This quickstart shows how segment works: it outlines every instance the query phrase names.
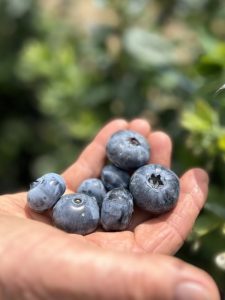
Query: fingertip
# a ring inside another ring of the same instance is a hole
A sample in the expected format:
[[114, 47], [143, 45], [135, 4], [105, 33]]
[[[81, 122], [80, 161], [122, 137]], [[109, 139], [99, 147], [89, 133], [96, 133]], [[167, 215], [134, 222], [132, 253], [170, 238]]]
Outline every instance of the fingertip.
[[205, 199], [206, 197], [207, 191], [208, 189], [209, 177], [206, 171], [200, 168], [194, 168], [185, 172], [181, 177], [180, 184], [181, 182], [181, 189], [186, 193], [193, 195], [199, 192], [199, 190], [201, 191], [204, 196]]
[[182, 299], [182, 294], [185, 300], [185, 294], [188, 295], [188, 299], [192, 297], [194, 299], [209, 299], [218, 300], [220, 299], [218, 287], [213, 279], [206, 271], [199, 268], [190, 264], [184, 262], [180, 260], [177, 260], [179, 266], [180, 272], [180, 277], [179, 284], [176, 285], [175, 292], [175, 299]]
[[109, 124], [113, 124], [119, 127], [121, 126], [122, 127], [126, 127], [128, 124], [127, 120], [126, 120], [122, 118], [118, 118], [116, 119], [112, 119], [109, 123]]
[[167, 149], [171, 152], [172, 148], [172, 141], [169, 135], [166, 133], [162, 131], [155, 131], [155, 132], [151, 134], [151, 138], [153, 138], [153, 140], [156, 136], [157, 138], [157, 140], [158, 144], [163, 145], [161, 144], [166, 145]]
[[119, 128], [124, 129], [128, 127], [128, 123], [125, 119], [121, 118], [116, 118], [118, 119], [113, 119], [106, 124], [103, 128], [103, 129], [106, 128], [111, 128], [111, 127], [113, 128], [114, 127], [119, 130]]
[[128, 128], [128, 122], [124, 119], [116, 119], [112, 120], [104, 126], [96, 136], [94, 140], [99, 140], [104, 143], [105, 143], [112, 134], [120, 130], [124, 130]]
[[219, 291], [217, 286], [215, 282], [211, 276], [205, 271], [180, 259], [173, 257], [159, 255], [155, 255], [154, 258], [155, 258], [153, 263], [158, 264], [159, 268], [162, 272], [169, 273], [170, 277], [168, 280], [168, 286], [164, 288], [167, 289], [167, 295], [171, 294], [173, 299], [192, 299], [219, 300]]
[[172, 146], [172, 142], [170, 136], [165, 133], [161, 131], [157, 131], [150, 134], [148, 138], [151, 149], [151, 157], [150, 161], [151, 163], [160, 164], [166, 167], [170, 167], [171, 162]]
[[149, 123], [146, 119], [136, 118], [137, 119], [133, 119], [129, 124], [129, 129], [132, 130], [136, 131], [146, 137], [147, 137], [150, 132], [151, 128], [150, 124]]
[[203, 169], [199, 168], [195, 168], [190, 170], [186, 173], [190, 172], [197, 182], [199, 182], [206, 183], [208, 186], [209, 181], [209, 177], [207, 172]]

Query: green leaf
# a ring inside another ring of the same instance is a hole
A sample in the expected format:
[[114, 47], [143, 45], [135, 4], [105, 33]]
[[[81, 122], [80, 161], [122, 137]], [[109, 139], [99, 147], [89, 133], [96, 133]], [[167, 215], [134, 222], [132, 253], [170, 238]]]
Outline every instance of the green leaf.
[[218, 89], [217, 90], [215, 94], [216, 95], [221, 94], [219, 93], [224, 92], [225, 88], [225, 84], [224, 84]]
[[201, 118], [206, 121], [209, 125], [213, 125], [218, 124], [218, 115], [217, 113], [206, 101], [202, 100], [198, 100], [196, 104], [196, 114]]
[[205, 120], [203, 119], [195, 113], [193, 112], [185, 111], [182, 115], [181, 119], [181, 123], [184, 128], [190, 131], [197, 133], [202, 133], [206, 132], [210, 129], [211, 125]]
[[74, 120], [68, 120], [67, 125], [68, 129], [70, 133], [73, 137], [78, 138], [82, 140], [86, 140], [92, 138], [94, 134], [98, 131], [100, 127], [100, 123], [97, 116], [91, 111], [85, 110], [87, 111], [83, 111], [79, 112]]
[[52, 55], [47, 45], [41, 42], [36, 40], [33, 40], [26, 44], [25, 45], [21, 52], [20, 59], [18, 63], [17, 70], [18, 75], [24, 80], [29, 81], [31, 81], [40, 77], [48, 78], [51, 74], [51, 59]]
[[175, 57], [173, 56], [172, 45], [169, 40], [155, 33], [151, 33], [140, 28], [131, 28], [127, 30], [126, 29], [123, 39], [124, 46], [127, 52], [134, 58], [145, 65], [150, 66], [157, 66], [157, 67], [171, 64], [175, 61]]
[[225, 152], [225, 135], [221, 135], [221, 137], [220, 135], [217, 141], [217, 144], [220, 151]]
[[215, 186], [211, 186], [209, 190], [208, 200], [207, 201], [205, 205], [205, 209], [211, 212], [224, 220], [225, 220], [225, 201], [224, 199], [225, 191]]
[[198, 218], [195, 224], [193, 231], [198, 237], [201, 237], [216, 229], [221, 225], [223, 224], [223, 220], [219, 217], [208, 211], [204, 211]]
[[7, 0], [7, 10], [10, 15], [15, 18], [23, 16], [31, 7], [33, 5], [33, 1], [31, 0]]
[[218, 126], [219, 122], [217, 113], [206, 101], [202, 100], [198, 100], [195, 105], [194, 111], [185, 111], [182, 116], [181, 119], [181, 123], [186, 129], [196, 133], [205, 133], [208, 131], [212, 132], [212, 127], [214, 127]]
[[205, 55], [202, 56], [200, 62], [203, 64], [215, 64], [219, 66], [221, 66], [221, 68], [224, 68], [225, 66], [224, 57], [225, 59], [225, 43], [223, 42], [218, 42], [211, 50], [210, 48], [210, 52]]
[[209, 211], [222, 218], [225, 220], [225, 206], [224, 206], [219, 203], [211, 203], [209, 202], [205, 204], [205, 208]]
[[225, 251], [224, 251], [220, 253], [218, 253], [215, 257], [215, 262], [218, 267], [224, 271], [225, 271]]

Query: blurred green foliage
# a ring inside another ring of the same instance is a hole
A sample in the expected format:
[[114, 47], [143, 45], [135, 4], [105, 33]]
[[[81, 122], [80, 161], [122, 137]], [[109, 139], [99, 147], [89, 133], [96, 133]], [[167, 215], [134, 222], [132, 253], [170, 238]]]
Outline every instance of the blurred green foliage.
[[208, 200], [188, 240], [177, 255], [182, 258], [205, 269], [214, 276], [221, 288], [225, 288], [225, 267], [222, 253], [225, 253], [225, 103], [225, 93], [222, 88], [217, 94], [216, 90], [225, 83], [225, 8], [222, 0], [171, 0], [142, 0], [138, 1], [130, 0], [118, 1], [108, 0], [82, 1], [93, 8], [93, 15], [98, 12], [98, 22], [90, 16], [84, 18], [77, 13], [75, 19], [70, 12], [79, 10], [79, 5], [71, 1], [59, 1], [57, 9], [51, 10], [33, 0], [0, 0], [0, 107], [1, 111], [0, 128], [0, 193], [10, 192], [26, 188], [32, 179], [48, 171], [59, 172], [69, 165], [105, 122], [115, 117], [131, 118], [141, 116], [147, 118], [154, 128], [163, 130], [170, 134], [174, 143], [173, 168], [180, 176], [186, 169], [196, 166], [204, 167], [209, 172], [211, 181]]

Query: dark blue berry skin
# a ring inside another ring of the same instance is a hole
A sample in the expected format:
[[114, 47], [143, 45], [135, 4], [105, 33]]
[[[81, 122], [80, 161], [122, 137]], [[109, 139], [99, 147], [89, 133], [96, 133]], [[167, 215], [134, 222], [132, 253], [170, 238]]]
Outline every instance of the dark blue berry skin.
[[101, 180], [96, 178], [92, 178], [84, 180], [78, 188], [77, 192], [79, 193], [83, 193], [87, 194], [92, 197], [95, 197], [99, 206], [100, 207], [101, 207], [103, 199], [104, 198], [106, 194], [106, 190]]
[[136, 132], [128, 130], [122, 130], [113, 134], [106, 146], [106, 153], [109, 160], [116, 166], [124, 170], [133, 170], [138, 168], [148, 163], [150, 156], [150, 147], [148, 142], [143, 136]]
[[106, 194], [106, 196], [103, 201], [101, 211], [101, 223], [103, 228], [107, 231], [119, 231], [127, 229], [130, 223], [131, 218], [133, 213], [133, 198], [129, 191], [123, 188], [117, 188], [110, 191]]
[[179, 195], [180, 186], [179, 183], [179, 179], [175, 173], [169, 169], [157, 164], [150, 164], [140, 168], [132, 175], [129, 188], [134, 198], [134, 203], [141, 208], [154, 214], [159, 214], [164, 213], [172, 209], [176, 205]]
[[102, 169], [101, 178], [101, 179], [104, 185], [108, 191], [109, 191], [115, 188], [121, 187], [129, 189], [128, 188], [130, 179], [130, 175], [125, 171], [120, 169], [113, 165], [107, 165]]
[[53, 208], [53, 222], [55, 226], [67, 232], [71, 233], [75, 233], [85, 235], [94, 231], [97, 227], [99, 223], [99, 208], [96, 199], [86, 194], [78, 193], [72, 194], [67, 194], [61, 197]]
[[66, 185], [64, 179], [59, 175], [55, 173], [48, 173], [39, 178], [30, 185], [30, 190], [28, 191], [27, 198], [27, 202], [29, 207], [33, 210], [37, 212], [43, 212], [53, 207], [54, 205], [58, 200], [64, 193], [66, 188]]

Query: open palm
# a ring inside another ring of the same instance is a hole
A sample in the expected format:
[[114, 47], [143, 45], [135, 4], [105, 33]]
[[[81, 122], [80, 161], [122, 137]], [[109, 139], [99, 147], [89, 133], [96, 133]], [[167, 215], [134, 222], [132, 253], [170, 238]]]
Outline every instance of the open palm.
[[[0, 256], [4, 255], [0, 272], [0, 288], [4, 299], [101, 299], [127, 299], [131, 296], [141, 299], [161, 299], [174, 299], [171, 288], [179, 278], [187, 278], [198, 275], [198, 282], [203, 286], [207, 285], [214, 297], [209, 299], [217, 299], [217, 292], [211, 279], [204, 273], [176, 259], [164, 255], [172, 255], [180, 248], [191, 229], [195, 220], [205, 201], [207, 194], [208, 178], [204, 171], [197, 169], [193, 169], [186, 172], [180, 179], [181, 191], [177, 206], [170, 212], [153, 219], [148, 213], [136, 208], [129, 230], [120, 232], [104, 232], [100, 229], [93, 233], [85, 236], [65, 233], [52, 226], [49, 212], [42, 215], [30, 211], [26, 204], [26, 193], [22, 193], [1, 196], [0, 217]], [[106, 125], [98, 134], [89, 146], [85, 149], [76, 162], [71, 165], [63, 174], [67, 184], [67, 192], [74, 192], [78, 186], [85, 178], [98, 177], [105, 162], [105, 146], [110, 136], [115, 132], [122, 129], [131, 129], [144, 135], [151, 145], [151, 162], [170, 167], [172, 146], [170, 139], [164, 132], [152, 132], [147, 122], [143, 120], [138, 119], [128, 123], [123, 120], [115, 120]], [[162, 290], [158, 281], [159, 276], [165, 279], [169, 271], [171, 278], [167, 278]], [[146, 269], [146, 265], [155, 270], [147, 280], [149, 273]], [[138, 282], [143, 275], [143, 283]]]

